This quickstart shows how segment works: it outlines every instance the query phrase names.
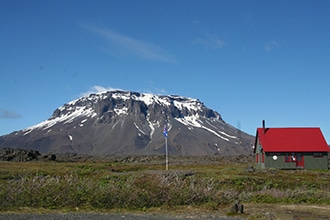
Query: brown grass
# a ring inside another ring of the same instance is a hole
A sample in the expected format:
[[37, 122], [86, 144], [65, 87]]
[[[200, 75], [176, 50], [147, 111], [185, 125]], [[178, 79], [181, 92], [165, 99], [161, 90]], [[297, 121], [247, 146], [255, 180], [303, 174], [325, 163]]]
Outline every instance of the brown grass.
[[244, 162], [231, 162], [222, 158], [176, 158], [170, 159], [170, 171], [165, 171], [164, 161], [158, 158], [142, 162], [118, 160], [75, 162], [0, 162], [0, 211], [5, 212], [25, 209], [60, 210], [98, 211], [111, 210], [147, 211], [151, 212], [163, 210], [180, 213], [188, 208], [193, 212], [223, 215], [238, 215], [230, 212], [230, 208], [234, 201], [239, 200], [245, 205], [245, 212], [238, 217], [253, 219], [291, 219], [296, 216], [298, 220], [305, 215], [313, 217], [330, 217], [329, 211], [330, 199], [330, 173], [326, 171], [283, 171], [279, 170], [247, 172], [246, 167], [251, 164]]

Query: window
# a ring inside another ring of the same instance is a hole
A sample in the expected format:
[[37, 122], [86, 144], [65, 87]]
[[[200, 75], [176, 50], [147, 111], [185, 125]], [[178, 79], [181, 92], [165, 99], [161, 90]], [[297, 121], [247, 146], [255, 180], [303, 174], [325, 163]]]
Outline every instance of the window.
[[294, 153], [291, 154], [287, 153], [285, 155], [285, 162], [296, 162], [296, 157]]
[[321, 152], [315, 152], [313, 156], [315, 157], [322, 158], [323, 158], [323, 153]]

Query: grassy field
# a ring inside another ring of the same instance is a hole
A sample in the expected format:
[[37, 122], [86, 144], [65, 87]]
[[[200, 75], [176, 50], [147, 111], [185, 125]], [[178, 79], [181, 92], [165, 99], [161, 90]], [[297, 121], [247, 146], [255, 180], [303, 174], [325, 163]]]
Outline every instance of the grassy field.
[[[112, 211], [119, 212], [123, 211], [138, 212], [173, 212], [181, 214], [189, 209], [189, 213], [215, 213], [249, 219], [293, 219], [292, 217], [299, 219], [309, 219], [330, 218], [330, 172], [326, 171], [282, 170], [256, 170], [250, 173], [246, 168], [252, 164], [244, 161], [240, 162], [230, 158], [214, 157], [201, 158], [195, 157], [184, 158], [182, 157], [170, 158], [169, 171], [165, 171], [164, 161], [160, 158], [146, 158], [138, 161], [130, 159], [123, 160], [109, 159], [101, 161], [55, 162], [51, 161], [23, 162], [0, 162], [0, 212], [7, 212], [78, 212], [99, 212]], [[240, 201], [244, 206], [244, 213], [240, 214], [231, 212], [231, 207], [236, 201]]]

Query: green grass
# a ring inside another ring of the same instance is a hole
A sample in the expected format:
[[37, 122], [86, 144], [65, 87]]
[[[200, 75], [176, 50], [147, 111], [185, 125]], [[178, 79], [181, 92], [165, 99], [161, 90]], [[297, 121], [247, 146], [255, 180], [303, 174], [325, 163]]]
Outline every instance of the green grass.
[[330, 173], [326, 171], [279, 171], [281, 170], [246, 172], [247, 164], [240, 163], [226, 164], [220, 160], [215, 163], [179, 163], [170, 165], [170, 171], [164, 171], [164, 164], [161, 162], [149, 163], [93, 162], [0, 162], [0, 211], [18, 210], [24, 207], [39, 209], [64, 210], [103, 210], [108, 209], [143, 210], [155, 208], [170, 209], [176, 207], [189, 206], [212, 210], [231, 205], [237, 199], [245, 203], [296, 204], [330, 204]]

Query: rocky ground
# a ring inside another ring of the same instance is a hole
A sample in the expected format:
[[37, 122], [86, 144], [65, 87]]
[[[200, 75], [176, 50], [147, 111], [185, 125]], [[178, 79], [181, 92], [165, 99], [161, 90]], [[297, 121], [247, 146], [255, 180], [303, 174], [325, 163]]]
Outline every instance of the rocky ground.
[[[113, 156], [109, 155], [103, 156], [81, 155], [73, 154], [42, 154], [37, 151], [25, 149], [4, 148], [0, 150], [0, 161], [22, 162], [35, 161], [46, 161], [69, 162], [78, 162], [95, 161], [93, 162], [102, 161], [120, 162], [129, 163], [157, 163], [157, 161], [164, 161], [164, 156], [157, 155], [139, 156]], [[173, 156], [170, 155], [171, 163], [179, 164], [183, 164], [196, 163], [197, 160], [200, 163], [218, 163], [220, 159], [222, 163], [228, 164], [231, 163], [253, 163], [253, 155], [247, 155], [219, 156], [221, 155], [213, 156]]]

